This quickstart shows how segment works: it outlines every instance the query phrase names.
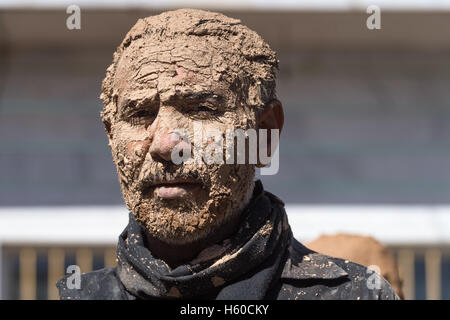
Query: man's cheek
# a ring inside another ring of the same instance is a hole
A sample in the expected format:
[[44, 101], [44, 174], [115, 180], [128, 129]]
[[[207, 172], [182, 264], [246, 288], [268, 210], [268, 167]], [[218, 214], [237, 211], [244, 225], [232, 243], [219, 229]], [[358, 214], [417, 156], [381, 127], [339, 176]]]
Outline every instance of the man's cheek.
[[139, 155], [144, 154], [145, 144], [138, 141], [131, 141], [120, 136], [116, 135], [114, 140], [111, 141], [111, 149], [113, 156], [114, 161], [119, 172], [121, 178], [127, 185], [130, 181], [130, 178], [133, 178], [134, 172], [138, 165], [141, 161]]
[[126, 153], [128, 158], [132, 160], [142, 161], [145, 157], [145, 156], [148, 152], [150, 145], [150, 141], [148, 140], [143, 140], [141, 141], [132, 141], [127, 143]]
[[138, 141], [134, 140], [130, 141], [129, 140], [125, 141], [121, 141], [119, 144], [119, 148], [120, 152], [119, 161], [117, 164], [120, 168], [124, 175], [128, 177], [129, 182], [134, 181], [136, 178], [148, 152], [150, 143], [148, 140], [140, 140]]

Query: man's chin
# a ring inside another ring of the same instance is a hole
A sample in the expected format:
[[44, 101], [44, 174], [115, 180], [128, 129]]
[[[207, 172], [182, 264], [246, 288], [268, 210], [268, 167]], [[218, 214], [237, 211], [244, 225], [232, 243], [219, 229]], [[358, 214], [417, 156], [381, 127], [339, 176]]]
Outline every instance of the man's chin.
[[182, 204], [180, 208], [180, 202], [175, 199], [161, 199], [155, 202], [142, 204], [134, 213], [136, 219], [146, 230], [151, 237], [168, 244], [179, 245], [190, 244], [198, 242], [208, 238], [212, 231], [218, 227], [222, 222], [223, 218], [203, 210], [191, 203], [191, 206], [187, 207]]
[[164, 230], [164, 232], [161, 232], [160, 228], [155, 228], [155, 226], [150, 226], [146, 228], [150, 236], [159, 241], [165, 243], [169, 245], [173, 245], [180, 246], [197, 244], [200, 242], [206, 241], [210, 236], [215, 228], [213, 226], [202, 229], [188, 230], [191, 228], [187, 228], [181, 231], [179, 230]]

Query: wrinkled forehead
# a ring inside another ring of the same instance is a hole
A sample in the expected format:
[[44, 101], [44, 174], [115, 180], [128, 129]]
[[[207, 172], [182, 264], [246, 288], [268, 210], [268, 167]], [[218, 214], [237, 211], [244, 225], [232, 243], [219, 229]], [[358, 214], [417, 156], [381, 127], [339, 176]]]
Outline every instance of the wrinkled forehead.
[[193, 92], [211, 92], [228, 100], [234, 98], [235, 93], [232, 88], [230, 73], [235, 73], [232, 63], [223, 50], [213, 47], [211, 43], [204, 39], [197, 40], [185, 38], [161, 42], [156, 40], [152, 41], [147, 39], [136, 39], [123, 52], [117, 66], [114, 79], [114, 91], [119, 97], [133, 92], [151, 89], [153, 92], [157, 92], [162, 103], [169, 100], [175, 95]]

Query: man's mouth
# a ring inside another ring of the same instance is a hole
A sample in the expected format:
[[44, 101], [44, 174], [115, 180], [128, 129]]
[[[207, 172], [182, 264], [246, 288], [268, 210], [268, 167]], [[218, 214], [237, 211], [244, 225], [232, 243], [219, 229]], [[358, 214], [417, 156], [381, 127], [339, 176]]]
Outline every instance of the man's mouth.
[[150, 194], [152, 191], [154, 196], [163, 199], [177, 199], [182, 198], [188, 195], [198, 191], [202, 188], [202, 184], [199, 180], [189, 179], [173, 179], [175, 180], [155, 182], [150, 185], [146, 190], [145, 194]]

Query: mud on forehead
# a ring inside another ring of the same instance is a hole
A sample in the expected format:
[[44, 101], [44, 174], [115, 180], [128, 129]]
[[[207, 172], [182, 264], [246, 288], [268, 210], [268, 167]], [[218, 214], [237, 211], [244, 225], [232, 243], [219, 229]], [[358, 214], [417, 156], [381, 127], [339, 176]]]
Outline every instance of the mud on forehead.
[[231, 83], [238, 74], [239, 63], [234, 63], [235, 58], [221, 48], [217, 50], [208, 38], [198, 38], [181, 37], [162, 42], [148, 39], [136, 39], [123, 51], [116, 70], [114, 80], [114, 93], [119, 97], [138, 99], [145, 98], [146, 94], [154, 95], [157, 93], [159, 99], [163, 102], [168, 100], [175, 95], [187, 96], [191, 93], [196, 94], [215, 95], [226, 104], [233, 104], [236, 94], [231, 87]]

